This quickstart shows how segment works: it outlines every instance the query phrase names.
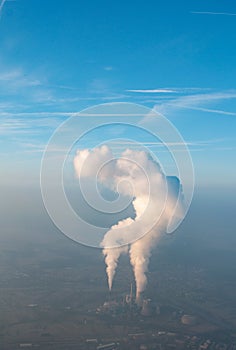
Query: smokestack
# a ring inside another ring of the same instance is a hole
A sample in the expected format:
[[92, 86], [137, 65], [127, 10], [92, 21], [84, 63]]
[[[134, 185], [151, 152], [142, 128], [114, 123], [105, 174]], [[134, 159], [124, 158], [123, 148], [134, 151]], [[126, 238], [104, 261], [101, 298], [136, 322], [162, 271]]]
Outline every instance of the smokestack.
[[109, 292], [108, 297], [108, 301], [111, 301], [112, 297], [112, 293], [110, 289]]
[[136, 304], [140, 307], [142, 306], [142, 297], [141, 292], [137, 292], [136, 295], [136, 301], [135, 299]]

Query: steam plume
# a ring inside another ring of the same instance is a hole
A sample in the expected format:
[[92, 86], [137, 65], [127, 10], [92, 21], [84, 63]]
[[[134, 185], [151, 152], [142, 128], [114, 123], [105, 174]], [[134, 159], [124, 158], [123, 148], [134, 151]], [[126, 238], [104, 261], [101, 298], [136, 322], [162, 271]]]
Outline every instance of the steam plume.
[[[110, 162], [113, 157], [110, 149], [106, 145], [91, 151], [87, 150], [78, 151], [74, 161], [76, 172], [79, 177], [97, 176], [99, 182], [122, 195], [131, 197], [136, 216], [135, 219], [129, 218], [120, 221], [109, 230], [105, 235], [101, 244], [105, 258], [107, 276], [109, 289], [111, 290], [119, 258], [122, 253], [129, 253], [131, 264], [133, 268], [136, 284], [136, 299], [145, 290], [147, 282], [146, 272], [147, 272], [152, 249], [158, 242], [162, 234], [166, 231], [169, 221], [173, 219], [174, 211], [177, 218], [181, 216], [181, 205], [177, 202], [180, 186], [178, 179], [173, 177], [166, 177], [157, 163], [144, 151], [137, 151], [128, 149], [122, 153], [120, 157], [114, 161]], [[102, 169], [101, 164], [107, 164]], [[178, 210], [176, 210], [176, 204], [178, 204]], [[99, 168], [102, 170], [98, 173]]]

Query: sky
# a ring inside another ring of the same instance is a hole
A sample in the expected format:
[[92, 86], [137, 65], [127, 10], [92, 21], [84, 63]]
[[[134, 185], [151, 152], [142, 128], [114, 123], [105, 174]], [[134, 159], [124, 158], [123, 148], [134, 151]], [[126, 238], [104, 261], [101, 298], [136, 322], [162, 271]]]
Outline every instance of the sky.
[[[196, 188], [236, 189], [236, 164], [235, 160], [236, 142], [236, 46], [235, 42], [236, 28], [236, 4], [235, 0], [161, 1], [121, 1], [39, 0], [0, 0], [0, 133], [1, 185], [39, 184], [40, 163], [45, 147], [56, 128], [73, 114], [99, 103], [124, 102], [137, 103], [153, 109], [168, 118], [179, 131], [189, 147], [195, 171]], [[95, 133], [93, 141], [99, 140], [99, 133]], [[152, 150], [158, 154], [158, 148], [152, 144]], [[85, 117], [83, 123], [88, 123]]]

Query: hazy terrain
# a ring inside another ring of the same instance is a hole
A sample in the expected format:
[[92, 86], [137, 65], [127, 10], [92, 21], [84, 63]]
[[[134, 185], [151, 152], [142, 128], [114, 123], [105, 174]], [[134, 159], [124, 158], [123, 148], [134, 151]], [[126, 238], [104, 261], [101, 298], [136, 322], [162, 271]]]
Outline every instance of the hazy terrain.
[[[103, 257], [101, 250], [85, 247], [73, 242], [60, 233], [51, 222], [44, 209], [38, 191], [31, 191], [30, 196], [24, 191], [11, 190], [2, 204], [1, 213], [2, 229], [1, 233], [0, 298], [1, 307], [0, 323], [1, 327], [0, 339], [3, 349], [14, 349], [21, 343], [38, 343], [47, 345], [47, 341], [62, 345], [67, 341], [71, 344], [83, 344], [86, 338], [107, 337], [106, 324], [111, 322], [100, 318], [94, 311], [109, 298]], [[143, 327], [147, 330], [164, 328], [170, 331], [190, 332], [200, 334], [210, 332], [232, 336], [236, 325], [236, 276], [235, 198], [234, 194], [224, 193], [209, 192], [208, 196], [202, 192], [195, 197], [189, 213], [182, 225], [174, 235], [165, 235], [152, 255], [148, 277], [149, 281], [145, 295], [159, 304], [164, 311], [159, 316], [144, 322]], [[128, 292], [134, 277], [127, 258], [123, 257], [118, 268], [111, 297], [115, 299]], [[199, 321], [197, 325], [186, 329], [177, 318], [173, 320], [167, 314], [171, 308], [176, 311], [196, 315]], [[140, 330], [140, 324], [131, 318], [126, 329], [122, 328], [127, 321], [116, 321], [110, 330], [110, 336], [122, 337], [127, 332], [135, 331], [136, 327]]]

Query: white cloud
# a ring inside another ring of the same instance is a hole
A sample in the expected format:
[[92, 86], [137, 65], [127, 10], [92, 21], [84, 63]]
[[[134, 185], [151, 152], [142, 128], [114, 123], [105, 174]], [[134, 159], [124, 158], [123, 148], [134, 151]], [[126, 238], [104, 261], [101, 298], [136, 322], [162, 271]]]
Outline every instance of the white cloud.
[[113, 69], [113, 67], [111, 66], [108, 66], [104, 67], [104, 70], [107, 71], [112, 71]]
[[140, 93], [175, 93], [179, 92], [177, 90], [167, 89], [128, 89], [130, 90], [125, 90], [129, 92]]
[[189, 13], [195, 14], [210, 15], [221, 15], [232, 16], [236, 16], [236, 13], [220, 12], [203, 11], [192, 11]]

